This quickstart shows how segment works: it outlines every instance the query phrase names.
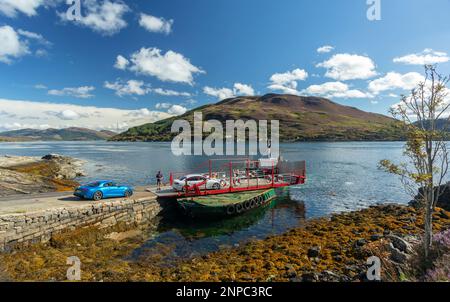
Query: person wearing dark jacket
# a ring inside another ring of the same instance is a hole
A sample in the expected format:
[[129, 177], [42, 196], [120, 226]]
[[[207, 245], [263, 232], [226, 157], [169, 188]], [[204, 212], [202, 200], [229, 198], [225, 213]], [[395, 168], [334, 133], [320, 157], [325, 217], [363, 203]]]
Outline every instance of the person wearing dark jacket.
[[161, 190], [162, 182], [163, 178], [164, 178], [162, 173], [160, 172], [162, 171], [158, 171], [157, 176], [156, 174], [157, 186], [157, 190], [159, 191]]

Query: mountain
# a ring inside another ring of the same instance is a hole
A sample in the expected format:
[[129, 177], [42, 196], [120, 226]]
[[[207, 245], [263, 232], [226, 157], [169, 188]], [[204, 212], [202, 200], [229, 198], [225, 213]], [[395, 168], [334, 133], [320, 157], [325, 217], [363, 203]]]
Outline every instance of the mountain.
[[105, 130], [99, 131], [88, 129], [83, 128], [71, 127], [72, 128], [58, 129], [47, 129], [43, 130], [31, 129], [24, 129], [4, 132], [0, 133], [0, 141], [79, 141], [102, 140], [106, 140], [112, 137], [118, 133], [110, 131]]
[[370, 113], [351, 107], [340, 105], [324, 98], [312, 97], [304, 97], [291, 95], [268, 94], [260, 97], [239, 97], [227, 99], [215, 104], [202, 106], [179, 116], [132, 128], [125, 132], [110, 139], [116, 141], [170, 141], [176, 134], [171, 133], [172, 122], [177, 119], [184, 119], [189, 121], [192, 128], [193, 115], [194, 111], [202, 111], [204, 120], [215, 119], [221, 121], [242, 119], [243, 120], [253, 119], [258, 120], [280, 120], [280, 140], [285, 141], [318, 141], [322, 140], [337, 141], [362, 140], [397, 140], [402, 138], [397, 126], [398, 121], [380, 114]]

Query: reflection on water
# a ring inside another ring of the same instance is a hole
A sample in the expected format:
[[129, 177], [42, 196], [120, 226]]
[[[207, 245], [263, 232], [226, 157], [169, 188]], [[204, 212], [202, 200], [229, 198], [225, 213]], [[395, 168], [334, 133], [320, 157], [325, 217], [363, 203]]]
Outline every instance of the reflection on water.
[[232, 247], [243, 243], [249, 240], [266, 238], [267, 236], [281, 234], [293, 227], [299, 226], [304, 222], [305, 216], [304, 203], [290, 200], [288, 190], [277, 190], [277, 197], [268, 207], [256, 209], [242, 215], [226, 219], [211, 221], [193, 220], [183, 215], [181, 211], [174, 206], [170, 215], [164, 215], [160, 223], [157, 236], [147, 241], [144, 245], [133, 252], [130, 258], [141, 260], [157, 254], [164, 256], [163, 262], [167, 264], [174, 260], [196, 256], [217, 250], [222, 247]]
[[[335, 212], [355, 210], [379, 203], [406, 203], [411, 199], [403, 190], [398, 178], [378, 170], [377, 165], [379, 161], [386, 158], [397, 162], [402, 160], [402, 142], [357, 142], [337, 143], [316, 142], [304, 143], [280, 144], [281, 154], [287, 160], [307, 160], [307, 184], [291, 188], [275, 201], [271, 208], [249, 213], [237, 218], [205, 225], [198, 221], [186, 221], [183, 216], [173, 213], [163, 219], [158, 235], [133, 253], [132, 258], [139, 258], [152, 252], [159, 253], [163, 247], [172, 258], [191, 256], [193, 254], [214, 250], [221, 246], [232, 246], [254, 238], [262, 238], [272, 234], [278, 234], [301, 223], [304, 218], [319, 217]], [[39, 156], [50, 153], [57, 153], [86, 160], [87, 177], [79, 180], [83, 182], [98, 179], [113, 179], [120, 183], [139, 185], [154, 183], [154, 176], [158, 170], [162, 170], [168, 182], [168, 171], [191, 171], [208, 158], [200, 156], [190, 156], [176, 157], [171, 152], [169, 143], [125, 143], [103, 142], [29, 142], [27, 143], [0, 143], [0, 154]]]

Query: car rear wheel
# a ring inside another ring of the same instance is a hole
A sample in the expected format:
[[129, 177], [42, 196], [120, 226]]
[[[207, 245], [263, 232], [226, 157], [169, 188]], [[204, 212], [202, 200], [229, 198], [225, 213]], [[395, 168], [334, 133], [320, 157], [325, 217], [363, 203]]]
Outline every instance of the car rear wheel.
[[127, 198], [132, 196], [133, 194], [134, 193], [130, 190], [126, 190], [125, 193], [125, 197], [127, 197]]
[[212, 187], [214, 190], [219, 190], [220, 188], [220, 184], [218, 183], [214, 183]]
[[93, 198], [94, 201], [98, 201], [102, 199], [103, 197], [103, 196], [102, 192], [98, 191], [94, 193]]

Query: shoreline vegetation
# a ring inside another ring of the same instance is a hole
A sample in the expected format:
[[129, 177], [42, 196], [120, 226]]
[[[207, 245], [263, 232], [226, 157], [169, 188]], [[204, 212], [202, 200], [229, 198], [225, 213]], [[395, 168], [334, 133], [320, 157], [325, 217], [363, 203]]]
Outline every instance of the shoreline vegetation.
[[[284, 234], [247, 242], [237, 247], [223, 247], [219, 251], [169, 263], [165, 258], [173, 252], [171, 245], [159, 245], [136, 259], [130, 260], [130, 254], [155, 234], [158, 222], [156, 221], [149, 225], [130, 227], [122, 224], [110, 229], [98, 229], [90, 227], [69, 231], [56, 235], [46, 244], [37, 244], [16, 249], [12, 253], [0, 254], [0, 261], [3, 265], [4, 275], [9, 279], [15, 281], [35, 280], [40, 281], [64, 281], [67, 268], [65, 265], [67, 257], [75, 255], [80, 258], [82, 265], [82, 281], [295, 281], [315, 282], [320, 281], [365, 281], [367, 268], [366, 259], [374, 255], [380, 257], [382, 264], [382, 281], [440, 281], [429, 278], [443, 274], [433, 263], [423, 263], [420, 259], [420, 243], [423, 227], [423, 212], [413, 207], [389, 204], [374, 206], [358, 211], [336, 214], [326, 217], [307, 221], [304, 226], [292, 229]], [[434, 214], [434, 225], [436, 233], [443, 232], [450, 227], [450, 212], [437, 208]], [[449, 257], [450, 245], [445, 251], [445, 257]], [[442, 258], [436, 257], [437, 264]]]
[[61, 192], [73, 190], [78, 184], [74, 179], [85, 174], [82, 169], [84, 162], [80, 160], [64, 156], [54, 154], [50, 154], [41, 158], [37, 157], [17, 156], [9, 156], [5, 155], [0, 157], [0, 197], [21, 194], [28, 194], [52, 192]]

